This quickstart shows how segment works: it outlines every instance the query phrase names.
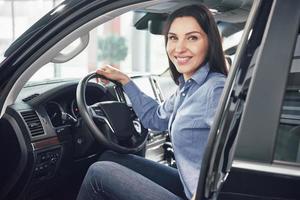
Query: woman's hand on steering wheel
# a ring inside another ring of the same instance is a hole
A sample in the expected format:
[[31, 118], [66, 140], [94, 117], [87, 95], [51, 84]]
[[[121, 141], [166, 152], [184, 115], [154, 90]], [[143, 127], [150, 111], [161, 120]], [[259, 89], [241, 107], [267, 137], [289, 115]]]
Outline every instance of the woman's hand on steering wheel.
[[[109, 65], [104, 65], [106, 66], [101, 67], [98, 69], [97, 69], [96, 73], [101, 75], [107, 78], [108, 79], [116, 81], [122, 84], [123, 85], [127, 84], [130, 80], [130, 78], [125, 74], [116, 68], [113, 67]], [[109, 81], [105, 79], [101, 79], [101, 81], [105, 84], [107, 84]]]

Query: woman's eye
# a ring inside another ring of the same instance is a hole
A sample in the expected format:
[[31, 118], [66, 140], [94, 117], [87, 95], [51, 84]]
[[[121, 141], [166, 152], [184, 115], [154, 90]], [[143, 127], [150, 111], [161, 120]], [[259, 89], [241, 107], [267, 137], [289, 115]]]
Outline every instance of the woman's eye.
[[170, 40], [176, 40], [177, 38], [178, 37], [172, 35], [167, 38]]
[[198, 37], [196, 36], [190, 36], [189, 35], [188, 40], [192, 40], [193, 41], [198, 40]]

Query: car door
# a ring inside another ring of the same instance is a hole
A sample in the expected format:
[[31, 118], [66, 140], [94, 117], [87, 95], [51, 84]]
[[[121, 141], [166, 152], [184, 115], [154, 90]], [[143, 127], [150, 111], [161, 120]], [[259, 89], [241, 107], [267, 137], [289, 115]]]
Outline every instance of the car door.
[[298, 112], [299, 72], [299, 37], [300, 1], [255, 1], [246, 26], [243, 40], [239, 47], [238, 54], [230, 74], [223, 101], [219, 108], [218, 116], [212, 129], [209, 144], [201, 171], [196, 199], [294, 199], [300, 199], [299, 187], [300, 182], [299, 145]]

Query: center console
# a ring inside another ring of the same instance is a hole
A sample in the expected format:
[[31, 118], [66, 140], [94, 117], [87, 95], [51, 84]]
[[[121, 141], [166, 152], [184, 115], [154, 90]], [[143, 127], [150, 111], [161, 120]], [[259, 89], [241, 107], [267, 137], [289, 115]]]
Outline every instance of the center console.
[[33, 179], [37, 180], [44, 179], [52, 178], [54, 176], [55, 172], [58, 167], [61, 158], [62, 152], [62, 148], [59, 146], [55, 146], [57, 147], [52, 147], [49, 149], [45, 149], [36, 151], [35, 154], [35, 158], [36, 162], [35, 163], [33, 175]]

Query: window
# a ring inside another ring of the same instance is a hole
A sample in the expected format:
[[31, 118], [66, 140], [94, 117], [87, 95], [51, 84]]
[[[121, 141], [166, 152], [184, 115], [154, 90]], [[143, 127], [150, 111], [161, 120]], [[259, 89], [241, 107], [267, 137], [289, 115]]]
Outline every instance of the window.
[[278, 130], [274, 158], [275, 160], [300, 163], [300, 35], [298, 35], [296, 47], [294, 51], [294, 55], [286, 89], [286, 92], [284, 98], [281, 116], [280, 122]]
[[[106, 64], [110, 64], [129, 74], [140, 73], [144, 73], [144, 72], [157, 74], [161, 73], [168, 68], [168, 64], [163, 35], [156, 35], [152, 34], [147, 30], [137, 30], [134, 26], [133, 19], [144, 13], [128, 12], [101, 25], [90, 31], [89, 36], [90, 37], [88, 46], [78, 55], [66, 63], [54, 64], [56, 63], [50, 63], [42, 67], [29, 81], [39, 81], [52, 79], [77, 78], [81, 78], [89, 72], [94, 71], [99, 67]], [[75, 45], [76, 41], [75, 41], [66, 48]]]

